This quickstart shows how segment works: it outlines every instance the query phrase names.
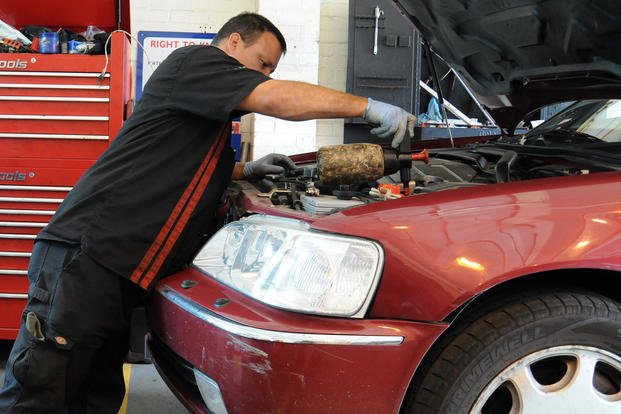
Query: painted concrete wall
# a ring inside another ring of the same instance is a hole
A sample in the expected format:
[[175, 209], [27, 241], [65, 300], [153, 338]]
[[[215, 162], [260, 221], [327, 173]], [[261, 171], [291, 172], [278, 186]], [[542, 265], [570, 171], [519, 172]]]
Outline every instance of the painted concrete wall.
[[[283, 32], [288, 44], [288, 51], [274, 74], [274, 78], [306, 81], [345, 91], [347, 66], [347, 32], [348, 0], [177, 0], [173, 2], [161, 0], [132, 0], [132, 31], [134, 35], [140, 30], [161, 31], [215, 32], [231, 17], [243, 11], [257, 12], [266, 16]], [[258, 115], [247, 115], [242, 120], [243, 141], [253, 142], [254, 159], [273, 151], [288, 154], [312, 151], [322, 145], [342, 142], [342, 120], [329, 120], [290, 122]]]

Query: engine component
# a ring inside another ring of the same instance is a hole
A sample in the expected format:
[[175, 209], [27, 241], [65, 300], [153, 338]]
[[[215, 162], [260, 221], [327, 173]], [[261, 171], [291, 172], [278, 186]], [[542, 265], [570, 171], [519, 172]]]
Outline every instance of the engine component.
[[357, 200], [344, 200], [333, 197], [310, 197], [302, 194], [301, 199], [305, 212], [306, 211], [313, 214], [329, 214], [342, 209], [364, 204], [364, 202]]
[[318, 177], [321, 182], [325, 184], [346, 184], [355, 183], [372, 182], [385, 175], [384, 172], [384, 156], [381, 146], [375, 144], [363, 143], [358, 144], [353, 144], [322, 146], [317, 153], [317, 161]]
[[308, 182], [306, 185], [306, 189], [305, 191], [306, 195], [311, 196], [319, 196], [320, 194], [320, 190], [317, 188], [315, 186], [313, 182]]
[[428, 150], [417, 153], [398, 153], [393, 150], [383, 150], [380, 145], [364, 143], [362, 144], [352, 144], [325, 146], [318, 150], [317, 157], [318, 177], [322, 183], [329, 184], [359, 183], [372, 182], [382, 177], [399, 171], [404, 185], [404, 189], [407, 189], [411, 176], [412, 161], [417, 160], [428, 162]]

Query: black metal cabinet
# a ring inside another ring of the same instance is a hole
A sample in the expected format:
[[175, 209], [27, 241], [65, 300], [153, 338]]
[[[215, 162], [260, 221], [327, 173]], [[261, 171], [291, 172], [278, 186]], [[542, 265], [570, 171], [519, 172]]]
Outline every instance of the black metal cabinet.
[[[419, 91], [418, 82], [421, 75], [421, 49], [419, 35], [408, 20], [404, 18], [391, 0], [349, 0], [349, 46], [347, 91], [357, 95], [365, 96], [397, 105], [415, 114], [419, 113]], [[361, 120], [351, 120], [354, 124]]]
[[[421, 80], [437, 91], [437, 87], [430, 84], [431, 76], [428, 58], [422, 46], [422, 37], [391, 0], [349, 0], [349, 33], [347, 91], [354, 94], [368, 97], [390, 103], [403, 108], [416, 115], [425, 112], [431, 96], [420, 87]], [[480, 111], [479, 107], [446, 64], [436, 57], [434, 58], [444, 98], [468, 117], [477, 117], [486, 122], [485, 115]], [[370, 128], [361, 118], [347, 120], [344, 126], [344, 143], [376, 142], [386, 145], [390, 143], [389, 139], [382, 140], [370, 134]], [[456, 138], [495, 135], [501, 133], [496, 128], [450, 128], [451, 134]], [[414, 140], [433, 140], [450, 137], [447, 128], [420, 127], [416, 128]], [[400, 149], [409, 150], [412, 143], [405, 139]]]

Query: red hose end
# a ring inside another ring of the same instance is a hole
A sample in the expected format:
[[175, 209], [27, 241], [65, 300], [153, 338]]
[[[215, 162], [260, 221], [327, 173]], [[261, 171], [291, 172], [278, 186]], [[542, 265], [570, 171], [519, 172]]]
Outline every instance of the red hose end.
[[414, 161], [418, 160], [423, 161], [426, 163], [428, 163], [429, 159], [429, 153], [427, 149], [424, 149], [424, 150], [418, 153], [411, 154], [411, 158], [413, 162]]

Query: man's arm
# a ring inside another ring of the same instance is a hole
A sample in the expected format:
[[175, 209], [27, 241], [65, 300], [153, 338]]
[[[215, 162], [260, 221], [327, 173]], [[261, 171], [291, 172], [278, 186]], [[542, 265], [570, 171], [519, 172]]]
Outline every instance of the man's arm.
[[314, 119], [360, 117], [375, 127], [369, 132], [382, 138], [392, 137], [392, 147], [397, 148], [407, 132], [412, 138], [416, 121], [415, 116], [396, 106], [378, 101], [303, 82], [278, 80], [270, 79], [260, 84], [245, 98], [238, 104], [237, 109], [249, 112], [254, 112], [289, 120], [296, 121]]
[[232, 180], [241, 180], [245, 178], [243, 172], [243, 170], [245, 163], [241, 162], [237, 162], [234, 167], [232, 174]]
[[297, 121], [315, 119], [363, 117], [367, 103], [367, 98], [346, 93], [316, 85], [303, 82], [271, 79], [260, 84], [238, 105], [237, 109], [249, 112], [254, 112], [283, 119]]
[[[260, 84], [244, 99], [240, 103], [236, 109], [248, 112], [254, 112], [287, 120], [298, 121], [314, 119], [357, 117], [363, 117], [367, 104], [367, 98], [357, 96], [303, 82], [270, 79]], [[244, 171], [246, 163], [236, 163], [231, 179], [236, 180], [248, 178]]]

